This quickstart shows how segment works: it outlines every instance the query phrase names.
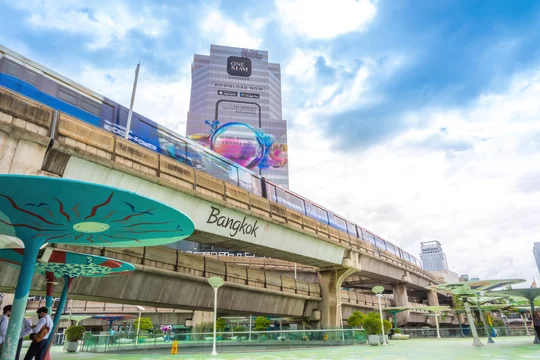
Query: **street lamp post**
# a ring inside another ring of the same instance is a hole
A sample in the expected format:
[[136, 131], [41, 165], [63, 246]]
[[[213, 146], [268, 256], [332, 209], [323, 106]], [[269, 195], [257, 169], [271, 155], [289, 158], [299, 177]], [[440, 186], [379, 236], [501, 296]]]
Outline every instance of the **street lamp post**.
[[217, 318], [217, 296], [218, 288], [222, 286], [224, 284], [224, 280], [220, 277], [215, 276], [208, 279], [208, 283], [211, 285], [214, 290], [214, 313], [213, 342], [213, 350], [211, 354], [213, 356], [217, 356], [216, 346]]
[[437, 334], [437, 338], [439, 339], [441, 338], [440, 333], [439, 320], [438, 322], [439, 313], [437, 312], [434, 313], [435, 318]]
[[140, 331], [141, 319], [141, 312], [145, 310], [145, 308], [141, 306], [136, 306], [136, 307], [138, 310], [138, 323], [135, 342], [137, 348], [138, 344], [138, 340]]
[[383, 286], [376, 286], [372, 288], [372, 290], [376, 295], [378, 299], [379, 308], [381, 325], [381, 329], [383, 340], [383, 345], [387, 345], [385, 336], [385, 332], [383, 319], [382, 310], [381, 299], [384, 288]]
[[338, 304], [340, 312], [340, 326], [342, 337], [342, 341], [345, 341], [344, 336], [344, 327], [343, 323], [342, 306], [343, 302], [342, 302], [338, 303]]

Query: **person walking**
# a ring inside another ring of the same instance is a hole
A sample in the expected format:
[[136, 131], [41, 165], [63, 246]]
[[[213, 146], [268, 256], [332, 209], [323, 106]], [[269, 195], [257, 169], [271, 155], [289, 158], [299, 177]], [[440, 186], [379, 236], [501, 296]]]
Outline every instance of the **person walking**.
[[7, 333], [7, 329], [10, 315], [11, 315], [12, 305], [8, 305], [3, 308], [3, 313], [1, 318], [0, 319], [0, 354], [1, 354], [5, 338]]
[[53, 322], [50, 316], [49, 316], [47, 307], [41, 307], [36, 311], [38, 315], [39, 319], [37, 324], [30, 335], [32, 342], [23, 360], [31, 360], [35, 358], [35, 360], [42, 360], [47, 348], [47, 340], [53, 328]]
[[539, 311], [535, 311], [532, 317], [533, 317], [533, 323], [534, 329], [538, 337], [540, 338], [540, 313]]
[[25, 337], [29, 336], [32, 332], [33, 331], [31, 319], [25, 317], [23, 320], [23, 325], [22, 327], [19, 341], [16, 355], [15, 360], [19, 360], [23, 342]]

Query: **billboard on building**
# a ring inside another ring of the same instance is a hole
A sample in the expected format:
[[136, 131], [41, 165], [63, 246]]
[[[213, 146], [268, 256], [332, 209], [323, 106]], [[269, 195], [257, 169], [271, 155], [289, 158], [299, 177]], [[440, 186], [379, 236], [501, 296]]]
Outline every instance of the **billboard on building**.
[[186, 135], [194, 141], [243, 166], [264, 176], [270, 181], [288, 188], [288, 154], [286, 121], [282, 119], [281, 96], [281, 78], [279, 64], [268, 63], [268, 55], [266, 51], [243, 49], [212, 45], [209, 56], [195, 55], [192, 74], [192, 88]]

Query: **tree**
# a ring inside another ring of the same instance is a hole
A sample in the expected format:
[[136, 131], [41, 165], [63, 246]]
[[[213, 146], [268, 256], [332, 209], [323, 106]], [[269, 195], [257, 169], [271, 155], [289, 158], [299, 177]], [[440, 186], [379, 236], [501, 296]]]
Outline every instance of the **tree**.
[[267, 329], [270, 325], [270, 320], [263, 316], [258, 316], [255, 321], [255, 331], [263, 331]]
[[353, 328], [357, 328], [361, 327], [363, 322], [367, 315], [362, 312], [357, 310], [358, 311], [354, 311], [352, 315], [347, 318], [347, 323]]
[[[153, 328], [153, 324], [150, 317], [141, 317], [140, 320], [140, 330], [152, 330]], [[139, 320], [136, 320], [134, 324], [135, 329], [139, 328]]]
[[223, 332], [225, 330], [226, 324], [226, 320], [222, 318], [218, 318], [216, 321], [216, 327], [217, 331]]

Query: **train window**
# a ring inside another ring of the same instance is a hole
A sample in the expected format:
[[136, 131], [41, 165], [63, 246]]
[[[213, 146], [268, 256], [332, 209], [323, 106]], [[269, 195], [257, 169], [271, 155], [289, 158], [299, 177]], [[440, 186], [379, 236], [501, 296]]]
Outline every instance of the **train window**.
[[349, 222], [347, 222], [347, 230], [349, 234], [350, 235], [356, 238], [358, 237], [357, 232], [356, 234], [356, 229], [355, 225]]
[[34, 85], [37, 86], [38, 78], [38, 74], [28, 69], [27, 68], [26, 73], [25, 80]]
[[91, 113], [99, 117], [101, 108], [100, 108], [99, 104], [92, 102], [89, 101], [85, 99], [82, 99], [81, 104], [81, 108], [86, 111]]
[[374, 245], [375, 245], [375, 239], [373, 235], [365, 230], [363, 230], [364, 239], [370, 243]]
[[23, 66], [12, 61], [6, 59], [5, 64], [5, 68], [4, 72], [8, 74], [12, 75], [20, 79], [28, 82], [36, 86], [38, 81], [38, 74], [31, 70]]
[[77, 104], [77, 94], [64, 88], [60, 86], [58, 88], [58, 92], [57, 97], [62, 100], [76, 106]]
[[8, 60], [6, 60], [5, 70], [4, 72], [8, 74], [13, 75], [17, 77], [21, 77], [22, 73], [22, 68], [20, 65]]
[[113, 113], [113, 108], [111, 105], [104, 103], [103, 103], [101, 107], [100, 117], [104, 119], [113, 123], [115, 123], [115, 117]]
[[384, 241], [378, 237], [375, 237], [375, 242], [377, 247], [385, 250], [386, 249], [386, 245]]

